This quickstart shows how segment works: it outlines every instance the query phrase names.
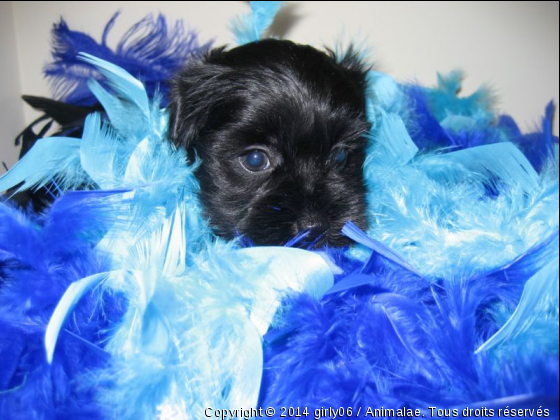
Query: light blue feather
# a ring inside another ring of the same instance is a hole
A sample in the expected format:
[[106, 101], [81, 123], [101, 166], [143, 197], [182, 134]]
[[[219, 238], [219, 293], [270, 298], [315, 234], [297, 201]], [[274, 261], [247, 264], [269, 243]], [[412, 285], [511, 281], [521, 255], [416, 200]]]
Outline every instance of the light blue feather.
[[266, 266], [268, 270], [259, 276], [264, 286], [261, 293], [256, 298], [251, 309], [251, 320], [261, 335], [266, 334], [277, 310], [281, 304], [282, 296], [288, 293], [305, 293], [318, 300], [333, 286], [334, 280], [333, 272], [325, 259], [316, 253], [296, 248], [282, 247], [250, 247], [238, 251], [240, 256], [249, 257], [255, 266]]
[[125, 138], [140, 141], [146, 134], [146, 130], [150, 128], [150, 122], [152, 115], [147, 93], [143, 84], [121, 68], [110, 63], [87, 54], [83, 53], [80, 58], [98, 69], [105, 78], [112, 91], [109, 92], [103, 88], [99, 82], [92, 78], [87, 85], [102, 105], [112, 125], [112, 129]]
[[[138, 107], [145, 116], [149, 116], [149, 100], [143, 84], [137, 79], [132, 76], [122, 68], [86, 53], [80, 53], [79, 56], [82, 60], [96, 67], [106, 79], [109, 85], [120, 98], [129, 101]], [[110, 114], [109, 110], [105, 110]]]
[[71, 284], [58, 303], [49, 321], [45, 334], [45, 345], [46, 357], [49, 365], [52, 361], [59, 333], [65, 321], [81, 298], [86, 293], [102, 281], [107, 278], [108, 273], [100, 273], [86, 277]]
[[115, 188], [121, 185], [118, 181], [118, 175], [125, 164], [127, 156], [126, 149], [126, 142], [119, 138], [113, 130], [102, 124], [100, 113], [89, 114], [85, 121], [83, 133], [83, 137], [80, 150], [80, 160], [82, 167], [101, 189], [110, 189]]
[[150, 117], [149, 112], [145, 113], [143, 110], [139, 112], [136, 104], [106, 91], [96, 80], [92, 79], [87, 83], [90, 89], [102, 105], [111, 123], [112, 130], [130, 140], [134, 139], [139, 140], [145, 135], [146, 122]]
[[476, 350], [477, 354], [488, 350], [509, 340], [527, 331], [536, 322], [541, 318], [547, 316], [547, 312], [555, 312], [557, 317], [559, 301], [559, 259], [558, 256], [527, 281], [519, 303], [515, 311], [502, 328]]
[[348, 222], [342, 229], [342, 233], [357, 242], [367, 247], [392, 262], [406, 269], [420, 277], [422, 277], [418, 270], [414, 267], [400, 255], [384, 244], [368, 236], [352, 222]]
[[45, 185], [50, 181], [56, 179], [59, 186], [64, 190], [82, 184], [87, 178], [80, 168], [79, 148], [80, 150], [80, 139], [61, 137], [39, 139], [30, 151], [5, 174], [0, 179], [0, 192], [5, 191], [22, 183], [16, 192], [22, 191], [34, 187], [39, 188]]
[[403, 104], [404, 95], [402, 90], [398, 83], [391, 76], [375, 71], [369, 71], [367, 78], [368, 85], [367, 92], [375, 104], [383, 109], [387, 112], [399, 112]]
[[454, 70], [449, 73], [445, 75], [440, 73], [437, 74], [437, 88], [441, 91], [446, 93], [450, 95], [455, 95], [460, 92], [462, 84], [462, 80], [464, 79], [464, 75], [463, 71], [459, 70]]
[[511, 143], [499, 143], [495, 144], [485, 145], [427, 158], [422, 161], [421, 165], [431, 177], [444, 183], [464, 181], [473, 177], [493, 184], [501, 182], [509, 186], [521, 186], [525, 192], [537, 191], [539, 184], [539, 177], [531, 164], [519, 149]]
[[400, 165], [406, 165], [415, 157], [419, 150], [413, 141], [408, 132], [401, 117], [395, 113], [388, 113], [383, 110], [378, 110], [375, 120], [375, 127], [371, 135], [371, 143], [363, 170], [367, 172], [372, 165], [387, 165], [391, 166]]
[[484, 85], [472, 94], [468, 96], [460, 97], [458, 96], [461, 91], [461, 84], [465, 74], [459, 70], [455, 70], [446, 75], [438, 74], [438, 85], [436, 89], [425, 89], [431, 111], [438, 121], [441, 122], [451, 115], [465, 116], [474, 118], [479, 123], [488, 124], [495, 118], [493, 110], [494, 97], [490, 88]]
[[282, 6], [284, 2], [282, 1], [250, 1], [253, 18], [253, 24], [255, 36], [260, 37], [265, 30], [269, 28], [273, 21], [277, 13]]
[[251, 13], [249, 14], [238, 17], [232, 21], [231, 28], [234, 34], [237, 43], [241, 45], [259, 40], [264, 32], [270, 27], [277, 13], [282, 6], [283, 1], [250, 1]]
[[237, 350], [237, 360], [234, 366], [232, 366], [232, 373], [230, 383], [224, 384], [225, 392], [224, 398], [227, 408], [234, 410], [239, 407], [244, 407], [257, 408], [262, 379], [264, 360], [261, 336], [253, 324], [247, 320], [241, 320], [242, 328], [240, 332], [244, 338], [243, 341]]
[[403, 104], [404, 96], [400, 87], [392, 77], [375, 71], [369, 71], [367, 81], [366, 115], [372, 126], [370, 134], [370, 143], [364, 168], [366, 176], [372, 166], [385, 165], [391, 166], [398, 165], [405, 165], [415, 157], [419, 150], [409, 134], [403, 120], [399, 114]]

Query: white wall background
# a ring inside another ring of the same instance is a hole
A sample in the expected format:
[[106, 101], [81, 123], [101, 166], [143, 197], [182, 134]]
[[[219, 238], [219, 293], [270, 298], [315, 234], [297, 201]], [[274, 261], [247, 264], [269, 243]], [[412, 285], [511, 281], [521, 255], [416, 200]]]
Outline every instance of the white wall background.
[[[286, 38], [320, 47], [342, 39], [366, 40], [373, 50], [379, 67], [400, 80], [415, 79], [426, 85], [435, 85], [437, 71], [446, 72], [458, 68], [464, 69], [468, 77], [463, 87], [466, 95], [487, 81], [494, 87], [500, 99], [497, 109], [512, 115], [525, 130], [537, 126], [549, 99], [559, 99], [559, 1], [506, 2], [488, 1], [465, 2], [409, 1], [338, 2], [289, 2], [280, 18], [278, 28], [289, 28]], [[10, 166], [16, 161], [18, 152], [13, 145], [13, 137], [38, 114], [15, 99], [21, 94], [49, 96], [49, 89], [41, 74], [42, 66], [49, 61], [50, 28], [63, 15], [72, 29], [83, 30], [99, 39], [105, 24], [114, 12], [120, 9], [122, 13], [110, 37], [113, 46], [131, 25], [149, 13], [163, 12], [170, 19], [182, 19], [191, 27], [199, 30], [202, 40], [215, 39], [215, 45], [233, 43], [227, 26], [231, 18], [249, 10], [247, 2], [229, 2], [113, 1], [109, 2], [83, 1], [78, 2], [0, 1], [0, 159]], [[558, 135], [558, 117], [554, 132]]]
[[24, 127], [24, 105], [20, 98], [22, 91], [22, 86], [19, 71], [19, 66], [17, 49], [16, 34], [13, 16], [13, 7], [12, 2], [5, 2], [0, 2], [0, 174], [5, 172], [3, 162], [10, 168], [18, 157], [18, 150], [14, 145], [14, 138]]

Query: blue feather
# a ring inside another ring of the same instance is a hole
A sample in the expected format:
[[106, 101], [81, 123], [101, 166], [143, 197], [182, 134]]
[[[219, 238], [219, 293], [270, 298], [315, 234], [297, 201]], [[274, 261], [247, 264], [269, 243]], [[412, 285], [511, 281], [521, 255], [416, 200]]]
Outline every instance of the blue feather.
[[368, 85], [367, 90], [368, 95], [372, 96], [371, 101], [387, 112], [398, 112], [402, 109], [403, 103], [405, 97], [403, 91], [395, 80], [391, 77], [385, 74], [375, 71], [369, 71], [367, 77], [367, 81]]
[[549, 236], [533, 246], [524, 253], [518, 256], [514, 261], [510, 262], [505, 266], [486, 274], [487, 277], [491, 278], [493, 282], [505, 282], [515, 284], [522, 284], [528, 279], [532, 277], [546, 265], [549, 261], [554, 259], [558, 255], [559, 239], [559, 231], [557, 230]]
[[62, 333], [69, 336], [83, 345], [96, 355], [106, 361], [110, 361], [111, 355], [99, 346], [94, 344], [87, 340], [86, 340], [72, 332], [67, 330], [63, 330]]
[[401, 256], [382, 243], [374, 239], [369, 237], [355, 225], [351, 222], [348, 222], [343, 228], [342, 233], [357, 242], [371, 249], [376, 253], [382, 256], [388, 260], [402, 267], [420, 277], [423, 276]]
[[[354, 274], [346, 277], [339, 281], [325, 293], [326, 295], [335, 294], [350, 290], [359, 287], [363, 286], [370, 285], [378, 279], [370, 275], [358, 274]], [[387, 291], [386, 289], [378, 288], [374, 291], [378, 293]]]
[[[116, 152], [122, 150], [126, 147], [126, 143], [107, 127], [102, 126], [101, 117], [99, 113], [89, 114], [84, 123], [83, 137], [80, 150], [80, 160], [82, 168], [86, 171], [92, 180], [100, 187], [106, 189], [110, 189], [116, 187], [115, 178], [115, 173], [122, 169], [124, 163]], [[99, 165], [99, 162], [104, 162], [104, 165]]]
[[[7, 393], [0, 393], [0, 418], [13, 418], [14, 414], [22, 418], [35, 418], [39, 413], [44, 416], [69, 416], [75, 418], [82, 416], [101, 420], [100, 409], [92, 403], [86, 391], [69, 386], [70, 379], [93, 371], [103, 365], [105, 359], [99, 357], [99, 352], [91, 352], [91, 346], [101, 347], [106, 340], [113, 325], [119, 321], [122, 310], [122, 300], [114, 296], [103, 296], [103, 311], [98, 310], [99, 297], [94, 294], [84, 296], [65, 325], [70, 334], [61, 334], [52, 365], [46, 364], [44, 338], [47, 321], [63, 292], [73, 281], [107, 269], [105, 259], [100, 255], [95, 255], [93, 249], [96, 239], [89, 233], [100, 230], [98, 222], [104, 218], [99, 216], [107, 211], [99, 209], [107, 206], [107, 200], [99, 199], [96, 205], [86, 199], [87, 205], [81, 207], [76, 200], [72, 205], [68, 200], [56, 214], [51, 212], [49, 217], [38, 215], [24, 215], [0, 202], [0, 337], [4, 332], [13, 334], [9, 340], [2, 342], [11, 346], [2, 349], [0, 360], [0, 378], [3, 382], [2, 390], [11, 390]], [[56, 390], [64, 390], [64, 397], [55, 409], [52, 404]], [[69, 338], [73, 333], [92, 345], [84, 345], [84, 341]]]
[[250, 1], [253, 19], [254, 34], [256, 38], [255, 40], [260, 38], [261, 34], [271, 25], [275, 17], [279, 10], [282, 6], [284, 2], [282, 1]]
[[238, 17], [231, 22], [231, 29], [234, 34], [237, 43], [241, 45], [252, 42], [258, 41], [272, 23], [278, 11], [282, 6], [284, 2], [282, 1], [250, 1], [251, 10], [250, 14]]
[[107, 273], [98, 273], [72, 283], [63, 295], [49, 321], [45, 334], [45, 344], [46, 358], [48, 363], [52, 363], [53, 355], [60, 330], [69, 314], [84, 294], [102, 281], [107, 277]]
[[431, 157], [422, 161], [422, 165], [426, 168], [429, 175], [435, 179], [444, 182], [457, 182], [468, 178], [466, 177], [479, 178], [493, 186], [500, 182], [510, 186], [521, 186], [525, 192], [537, 191], [539, 183], [538, 175], [530, 163], [520, 151], [511, 143], [500, 143], [498, 144], [491, 144]]
[[168, 82], [172, 75], [182, 67], [189, 58], [200, 55], [210, 48], [211, 42], [201, 44], [196, 31], [186, 31], [181, 21], [177, 21], [172, 27], [161, 14], [156, 17], [149, 15], [128, 29], [114, 51], [107, 44], [107, 39], [119, 15], [117, 11], [107, 24], [103, 32], [101, 43], [97, 42], [90, 36], [82, 32], [71, 30], [63, 19], [53, 27], [52, 35], [53, 41], [53, 61], [45, 67], [44, 73], [51, 83], [55, 97], [66, 102], [79, 105], [94, 105], [97, 101], [88, 87], [89, 79], [94, 78], [107, 88], [106, 82], [94, 68], [78, 58], [78, 53], [83, 52], [116, 64], [143, 81], [149, 96], [153, 97], [159, 92], [163, 98], [163, 105], [167, 103]]
[[370, 166], [377, 165], [405, 165], [415, 157], [419, 150], [409, 135], [403, 122], [400, 116], [394, 113], [387, 113], [381, 110], [377, 114], [375, 118], [375, 126], [371, 136], [370, 148], [368, 151], [368, 157], [364, 165], [364, 170], [367, 174]]
[[405, 121], [409, 134], [419, 149], [423, 150], [438, 149], [452, 146], [454, 142], [451, 136], [441, 126], [429, 108], [426, 90], [416, 85], [405, 85], [403, 89], [406, 95], [406, 99], [408, 106], [409, 117]]
[[[545, 158], [551, 158], [553, 151], [553, 143], [555, 142], [553, 132], [553, 126], [555, 109], [555, 105], [553, 101], [550, 101], [546, 107], [545, 112], [545, 116], [543, 117], [542, 126], [543, 136], [544, 134], [543, 145]], [[558, 138], [556, 138], [556, 143], [558, 142]]]
[[542, 122], [541, 131], [530, 133], [523, 135], [520, 134], [513, 139], [519, 146], [523, 152], [531, 162], [537, 171], [541, 172], [554, 158], [554, 144], [558, 143], [558, 139], [553, 134], [553, 126], [555, 107], [552, 101], [546, 107], [544, 116]]
[[[123, 69], [111, 63], [86, 53], [81, 53], [77, 56], [82, 60], [98, 69], [119, 99], [130, 101], [132, 105], [138, 107], [142, 114], [147, 118], [149, 117], [149, 105], [148, 96], [142, 83]], [[116, 116], [117, 110], [110, 106], [115, 103], [115, 99], [109, 97], [101, 87], [98, 82], [92, 80], [89, 85], [90, 89], [101, 102], [110, 118]]]
[[56, 179], [63, 189], [68, 189], [88, 181], [87, 175], [81, 169], [79, 162], [80, 139], [52, 137], [39, 140], [31, 150], [9, 171], [0, 178], [0, 191], [5, 191], [22, 183], [15, 192], [23, 191], [34, 187], [39, 188], [46, 185], [49, 181]]
[[551, 311], [557, 315], [559, 287], [559, 260], [557, 256], [543, 268], [527, 281], [519, 303], [515, 311], [502, 328], [476, 350], [476, 353], [486, 351], [506, 341], [511, 338], [521, 334], [531, 327], [542, 314]]
[[448, 151], [505, 141], [505, 133], [493, 125], [495, 117], [493, 110], [493, 95], [489, 88], [483, 86], [469, 97], [458, 97], [461, 87], [463, 75], [462, 71], [455, 71], [446, 76], [438, 74], [438, 87], [431, 89], [413, 85], [404, 86], [408, 101], [409, 110], [404, 112], [407, 126], [413, 139], [419, 148], [431, 150], [448, 147]]
[[457, 70], [446, 75], [438, 74], [438, 85], [436, 89], [430, 89], [426, 90], [427, 97], [431, 112], [440, 123], [446, 119], [449, 115], [455, 115], [475, 118], [478, 123], [490, 123], [495, 118], [492, 110], [494, 99], [492, 92], [487, 86], [483, 86], [471, 95], [466, 97], [459, 97], [457, 96], [461, 90], [461, 85], [464, 75], [462, 71]]

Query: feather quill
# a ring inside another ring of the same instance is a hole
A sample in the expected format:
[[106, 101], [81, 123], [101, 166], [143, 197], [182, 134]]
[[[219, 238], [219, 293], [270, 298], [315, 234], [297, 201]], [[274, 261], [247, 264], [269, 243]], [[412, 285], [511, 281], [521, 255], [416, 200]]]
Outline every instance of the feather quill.
[[357, 242], [367, 247], [392, 262], [408, 270], [421, 278], [423, 276], [401, 256], [382, 243], [368, 236], [352, 222], [348, 222], [343, 228], [342, 233]]
[[49, 321], [45, 334], [45, 348], [47, 363], [52, 363], [54, 353], [59, 333], [65, 321], [82, 296], [88, 291], [107, 277], [107, 273], [98, 273], [72, 283], [66, 291], [56, 307]]

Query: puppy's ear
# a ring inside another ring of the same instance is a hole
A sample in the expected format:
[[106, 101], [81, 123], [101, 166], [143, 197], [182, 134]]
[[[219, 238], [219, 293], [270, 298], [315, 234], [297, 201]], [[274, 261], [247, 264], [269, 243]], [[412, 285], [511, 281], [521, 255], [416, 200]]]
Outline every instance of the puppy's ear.
[[186, 149], [190, 160], [194, 157], [194, 148], [196, 140], [202, 135], [207, 125], [213, 109], [223, 96], [223, 87], [224, 83], [220, 81], [220, 76], [224, 75], [224, 68], [219, 64], [224, 54], [225, 47], [214, 49], [204, 56], [195, 58], [174, 77], [171, 81], [168, 111], [169, 109], [169, 120], [168, 137], [176, 146]]
[[367, 63], [366, 62], [363, 57], [363, 53], [351, 43], [345, 50], [340, 53], [338, 53], [328, 48], [326, 48], [328, 54], [338, 65], [351, 74], [353, 80], [360, 84], [360, 86], [362, 83], [365, 89], [367, 73], [372, 69], [372, 65]]

